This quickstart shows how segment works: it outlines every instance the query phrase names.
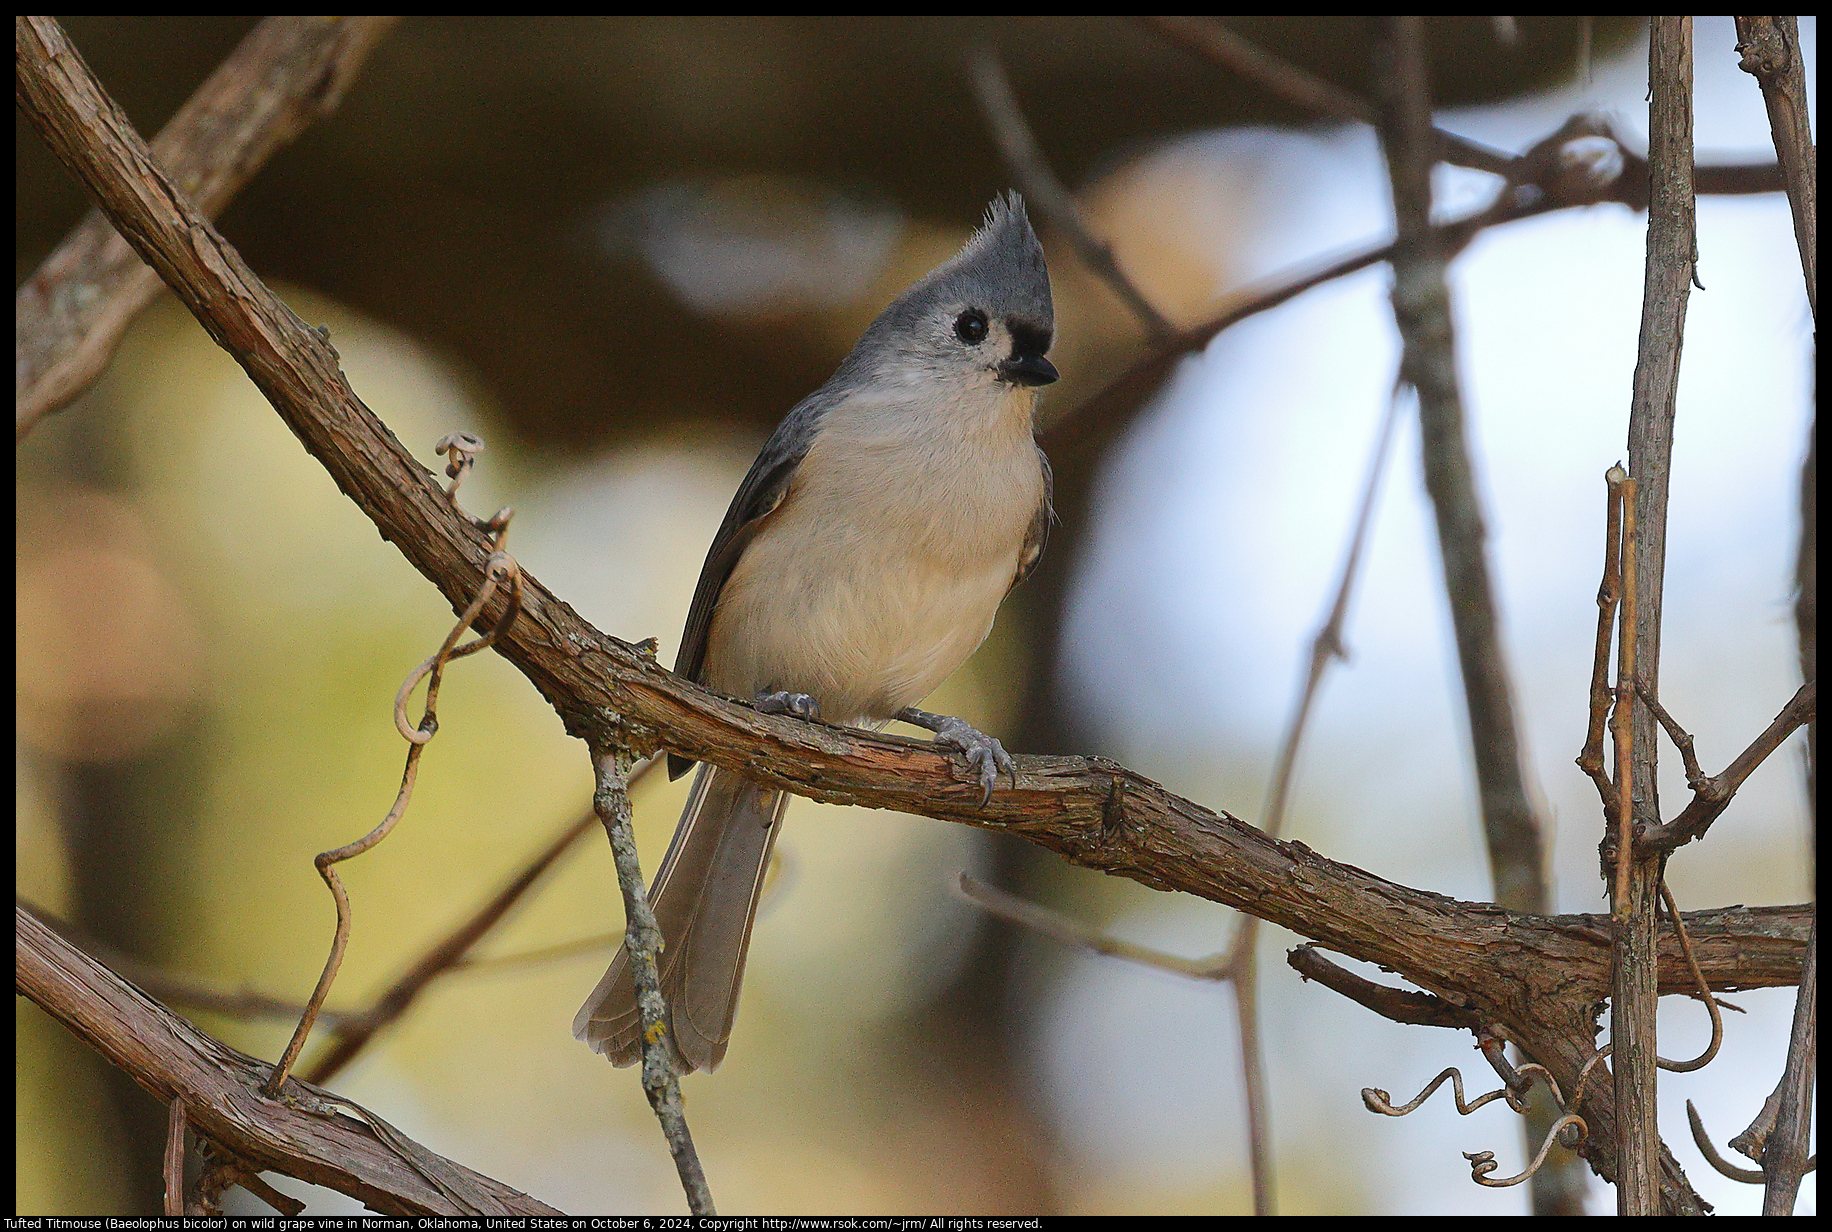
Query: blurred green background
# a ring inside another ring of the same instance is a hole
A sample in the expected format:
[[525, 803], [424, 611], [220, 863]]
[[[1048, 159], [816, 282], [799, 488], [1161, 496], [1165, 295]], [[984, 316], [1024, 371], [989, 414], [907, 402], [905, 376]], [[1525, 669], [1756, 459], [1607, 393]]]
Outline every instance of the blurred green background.
[[[1259, 220], [1213, 163], [1160, 156], [1193, 133], [1304, 121], [1139, 25], [1110, 18], [478, 18], [408, 18], [376, 51], [340, 110], [277, 155], [220, 219], [222, 232], [308, 322], [327, 324], [355, 389], [425, 463], [442, 433], [474, 430], [488, 447], [462, 495], [474, 513], [516, 506], [510, 545], [522, 563], [599, 627], [628, 641], [657, 635], [668, 664], [705, 547], [757, 444], [791, 404], [821, 382], [886, 300], [957, 247], [1008, 178], [972, 97], [964, 57], [981, 42], [996, 49], [1049, 157], [1132, 276], [1173, 320], [1198, 321], [1239, 281]], [[310, 857], [368, 831], [391, 805], [405, 752], [389, 716], [396, 685], [444, 636], [451, 613], [298, 446], [244, 377], [168, 295], [136, 325], [104, 380], [22, 443], [18, 459], [18, 892], [136, 960], [226, 988], [303, 998], [329, 944], [333, 910]], [[1223, 1133], [1204, 1167], [1091, 1168], [1033, 1054], [1071, 959], [976, 913], [948, 890], [960, 869], [1103, 923], [1162, 898], [961, 826], [795, 801], [723, 1069], [686, 1081], [687, 1110], [721, 1213], [1231, 1213], [1250, 1208], [1244, 1159]], [[567, 1030], [609, 946], [577, 958], [479, 967], [443, 979], [336, 1084], [431, 1148], [576, 1213], [679, 1212], [680, 1189], [633, 1071], [611, 1071]], [[450, 671], [411, 812], [386, 844], [345, 868], [356, 932], [331, 1004], [359, 1007], [587, 806], [586, 754], [520, 674], [486, 654]], [[16, 1012], [19, 1212], [156, 1214], [163, 1111], [22, 999]], [[1113, 423], [1055, 459], [1063, 517], [1039, 577], [1012, 597], [982, 652], [931, 701], [1030, 752], [1138, 752], [1064, 680], [1063, 611]], [[149, 136], [253, 24], [251, 18], [63, 18], [94, 72]], [[1431, 25], [1436, 102], [1493, 105], [1569, 81], [1579, 45], [1576, 18], [1523, 18], [1510, 45], [1486, 18], [1440, 18]], [[1143, 351], [1142, 331], [1046, 231], [1060, 319], [1053, 410], [1071, 408]], [[622, 918], [608, 853], [595, 833], [483, 948], [501, 957], [615, 930]], [[1280, 1178], [1284, 1213], [1365, 1212], [1411, 1202], [1361, 1167], [1304, 1156], [1307, 1094], [1288, 1090]], [[85, 208], [80, 192], [21, 121], [16, 144], [16, 277], [27, 276]], [[1360, 18], [1230, 18], [1241, 34], [1363, 92], [1370, 32]], [[1151, 772], [1208, 804], [1252, 816], [1267, 750], [1170, 749]], [[639, 842], [654, 867], [687, 786], [651, 777], [635, 793]], [[203, 1027], [256, 1056], [277, 1056], [292, 1024], [196, 1012]], [[1233, 1036], [1226, 993], [1202, 993], [1200, 1035]], [[1631, 51], [1637, 25], [1597, 18], [1595, 55]], [[1221, 949], [1228, 914], [1211, 907], [1186, 952]], [[337, 1195], [312, 1190], [312, 1211], [355, 1210]], [[1145, 1053], [1169, 1047], [1149, 1020], [1134, 1042]]]

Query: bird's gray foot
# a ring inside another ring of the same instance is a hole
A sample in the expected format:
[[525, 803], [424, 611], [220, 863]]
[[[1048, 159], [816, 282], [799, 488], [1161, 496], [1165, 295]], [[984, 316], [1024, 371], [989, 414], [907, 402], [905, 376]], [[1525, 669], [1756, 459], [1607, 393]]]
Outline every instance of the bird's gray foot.
[[756, 709], [765, 713], [785, 713], [808, 719], [818, 719], [819, 709], [818, 702], [811, 695], [786, 691], [758, 694], [755, 700]]
[[965, 754], [970, 768], [975, 772], [982, 788], [982, 807], [989, 803], [998, 773], [1002, 771], [1009, 775], [1015, 789], [1018, 781], [1014, 764], [998, 740], [983, 733], [959, 718], [935, 714], [907, 706], [895, 716], [900, 720], [936, 733], [935, 743], [949, 745], [959, 749]]

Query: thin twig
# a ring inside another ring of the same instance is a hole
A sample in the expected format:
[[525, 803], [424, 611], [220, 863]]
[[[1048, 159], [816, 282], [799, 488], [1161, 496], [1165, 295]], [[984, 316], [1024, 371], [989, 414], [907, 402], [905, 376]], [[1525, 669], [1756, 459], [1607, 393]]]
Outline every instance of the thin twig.
[[1604, 810], [1610, 810], [1616, 791], [1604, 763], [1603, 748], [1612, 694], [1608, 679], [1615, 616], [1622, 589], [1621, 560], [1622, 482], [1627, 476], [1620, 466], [1612, 466], [1606, 473], [1607, 496], [1605, 558], [1596, 601], [1599, 610], [1589, 697], [1589, 722], [1585, 743], [1576, 762], [1597, 785]]
[[1724, 811], [1742, 785], [1793, 733], [1811, 722], [1816, 713], [1816, 683], [1810, 681], [1802, 685], [1764, 731], [1720, 774], [1704, 778], [1694, 785], [1694, 799], [1669, 823], [1641, 828], [1637, 842], [1642, 855], [1670, 851], [1703, 835]]
[[595, 780], [593, 807], [610, 840], [626, 915], [626, 941], [643, 1030], [641, 1078], [644, 1091], [660, 1123], [693, 1215], [715, 1215], [713, 1200], [686, 1121], [672, 1042], [666, 1024], [667, 1011], [660, 985], [658, 962], [664, 940], [648, 899], [632, 831], [628, 781], [634, 758], [626, 747], [618, 745], [610, 749], [592, 749]]
[[1201, 959], [1189, 959], [1125, 941], [1050, 909], [1011, 894], [962, 872], [957, 883], [962, 895], [989, 913], [1064, 943], [1101, 955], [1116, 957], [1190, 978], [1208, 981], [1226, 980], [1227, 972], [1219, 954]]
[[305, 1212], [306, 1203], [276, 1189], [255, 1172], [242, 1170], [233, 1182], [284, 1216], [295, 1217]]
[[1257, 1000], [1257, 967], [1250, 944], [1246, 961], [1233, 969], [1233, 977], [1229, 982], [1234, 995], [1237, 1029], [1241, 1043], [1242, 1073], [1248, 1116], [1249, 1156], [1256, 1216], [1269, 1217], [1277, 1215], [1270, 1099], [1268, 1093], [1258, 1027]]
[[[207, 217], [216, 217], [276, 151], [337, 108], [369, 53], [397, 21], [397, 17], [278, 16], [267, 19], [254, 29], [162, 129], [152, 144], [153, 156]], [[158, 275], [141, 261], [100, 212], [91, 211], [16, 292], [16, 436], [22, 440], [39, 419], [73, 401], [106, 368], [124, 332], [162, 286]], [[50, 20], [16, 16], [16, 25]]]
[[1506, 1060], [1504, 1040], [1490, 1032], [1478, 1030], [1478, 1048], [1508, 1088], [1518, 1096], [1524, 1097], [1532, 1088], [1534, 1076], [1540, 1077], [1554, 1100], [1563, 1108], [1563, 1097], [1555, 1077], [1544, 1066], [1530, 1062], [1515, 1068]]
[[[1325, 117], [1376, 124], [1379, 118], [1375, 105], [1318, 77], [1246, 40], [1212, 17], [1138, 15], [1136, 19], [1213, 64], [1240, 75], [1293, 106]], [[1516, 161], [1514, 156], [1437, 128], [1430, 129], [1440, 157], [1451, 163], [1506, 176]]]
[[1112, 288], [1143, 325], [1154, 344], [1162, 344], [1177, 335], [1175, 327], [1157, 310], [1118, 265], [1110, 245], [1097, 240], [1088, 229], [1076, 202], [1052, 171], [1025, 118], [1001, 63], [991, 50], [981, 46], [970, 55], [970, 73], [978, 102], [1009, 169], [1022, 187], [1025, 197], [1070, 243], [1086, 267]]
[[1481, 1015], [1453, 1004], [1433, 994], [1393, 988], [1368, 980], [1328, 960], [1311, 943], [1295, 947], [1287, 956], [1287, 964], [1304, 979], [1313, 980], [1381, 1016], [1398, 1023], [1480, 1031], [1483, 1025]]
[[1615, 797], [1612, 813], [1615, 826], [1616, 862], [1611, 900], [1613, 913], [1619, 924], [1630, 912], [1630, 873], [1633, 850], [1633, 709], [1639, 609], [1637, 519], [1637, 480], [1625, 477], [1619, 485], [1622, 502], [1622, 590], [1617, 679], [1614, 691]]
[[[224, 991], [147, 965], [107, 946], [90, 944], [91, 952], [151, 994], [166, 1002], [235, 1019], [277, 1019], [296, 1022], [304, 1008], [303, 1003], [270, 996], [250, 990]], [[331, 1031], [341, 1030], [360, 1018], [360, 1014], [325, 1007], [320, 1010], [319, 1019]], [[76, 936], [59, 925], [59, 929], [76, 940]]]
[[1328, 615], [1312, 640], [1306, 677], [1281, 744], [1266, 805], [1262, 814], [1261, 828], [1275, 837], [1281, 832], [1294, 769], [1295, 761], [1324, 672], [1332, 661], [1347, 658], [1342, 638], [1349, 602], [1373, 515], [1376, 498], [1402, 404], [1397, 395], [1391, 398], [1367, 466], [1363, 492], [1338, 581]]
[[1707, 778], [1697, 760], [1694, 740], [1662, 705], [1655, 694], [1642, 681], [1636, 680], [1635, 685], [1637, 696], [1649, 709], [1681, 755], [1682, 765], [1688, 785], [1695, 793], [1701, 790]]
[[498, 955], [463, 957], [453, 964], [451, 970], [469, 972], [498, 970], [564, 960], [588, 954], [607, 953], [622, 944], [625, 931], [620, 929], [528, 950]]
[[[1490, 1030], [1479, 1027], [1476, 1031], [1478, 1049], [1508, 1088], [1518, 1092], [1530, 1084], [1530, 1079], [1522, 1078], [1521, 1073], [1507, 1059], [1504, 1041]], [[1546, 1081], [1556, 1090], [1556, 1080], [1547, 1072]]]

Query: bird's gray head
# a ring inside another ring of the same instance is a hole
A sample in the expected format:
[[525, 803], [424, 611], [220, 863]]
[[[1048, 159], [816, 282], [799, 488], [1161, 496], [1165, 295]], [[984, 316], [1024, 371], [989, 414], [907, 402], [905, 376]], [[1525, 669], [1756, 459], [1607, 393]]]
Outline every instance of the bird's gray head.
[[1038, 386], [1057, 380], [1057, 371], [1045, 356], [1053, 340], [1053, 307], [1048, 272], [1042, 248], [1027, 218], [1021, 198], [1014, 191], [992, 201], [985, 222], [954, 258], [928, 274], [889, 305], [866, 331], [838, 374], [842, 382], [912, 378], [922, 380], [991, 378], [1010, 386]]

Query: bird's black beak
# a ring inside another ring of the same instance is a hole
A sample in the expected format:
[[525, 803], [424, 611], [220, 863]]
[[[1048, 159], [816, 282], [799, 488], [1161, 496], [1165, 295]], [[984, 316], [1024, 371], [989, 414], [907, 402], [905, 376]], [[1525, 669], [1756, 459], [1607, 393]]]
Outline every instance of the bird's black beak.
[[1011, 357], [999, 363], [998, 372], [1001, 379], [1018, 386], [1039, 386], [1049, 384], [1059, 380], [1059, 372], [1049, 360], [1040, 354], [1028, 354], [1014, 353]]

